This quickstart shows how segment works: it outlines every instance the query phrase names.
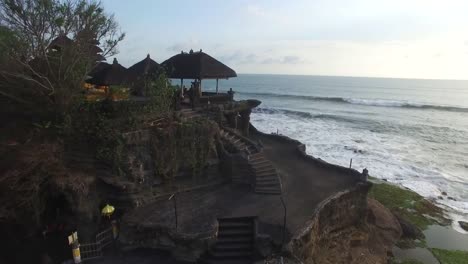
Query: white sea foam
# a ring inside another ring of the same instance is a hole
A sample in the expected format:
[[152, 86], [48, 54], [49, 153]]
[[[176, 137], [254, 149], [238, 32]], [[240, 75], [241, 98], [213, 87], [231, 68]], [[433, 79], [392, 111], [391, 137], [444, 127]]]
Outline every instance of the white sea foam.
[[[466, 191], [468, 184], [454, 182], [455, 177], [446, 172], [449, 168], [444, 167], [444, 162], [434, 158], [429, 152], [427, 146], [423, 145], [415, 134], [406, 135], [407, 131], [401, 131], [401, 133], [377, 133], [364, 129], [358, 125], [338, 119], [313, 118], [318, 115], [298, 115], [291, 111], [259, 111], [252, 113], [252, 124], [265, 133], [277, 132], [292, 137], [306, 144], [308, 154], [321, 158], [329, 162], [349, 167], [350, 159], [353, 159], [353, 168], [360, 170], [367, 168], [372, 176], [388, 180], [408, 188], [433, 201], [440, 204], [449, 210], [452, 219], [468, 221], [468, 197]], [[447, 196], [441, 194], [446, 191]], [[455, 200], [448, 199], [449, 196]]]

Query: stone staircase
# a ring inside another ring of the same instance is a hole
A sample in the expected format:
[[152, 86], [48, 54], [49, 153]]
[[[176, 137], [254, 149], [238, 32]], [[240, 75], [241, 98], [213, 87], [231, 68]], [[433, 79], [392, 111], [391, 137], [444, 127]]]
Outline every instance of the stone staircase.
[[229, 142], [237, 149], [241, 152], [244, 152], [248, 154], [254, 153], [258, 152], [257, 148], [250, 142], [243, 139], [242, 137], [235, 133], [221, 128], [220, 133], [221, 137], [228, 141]]
[[[252, 175], [256, 181], [254, 181], [255, 187], [255, 192], [259, 194], [266, 194], [277, 195], [282, 193], [282, 191], [280, 179], [276, 169], [272, 163], [264, 156], [263, 151], [254, 146], [255, 145], [251, 141], [247, 140], [235, 133], [221, 128], [221, 137], [230, 142], [234, 147], [248, 156], [248, 163], [251, 169], [244, 172]], [[235, 182], [236, 178], [233, 178], [233, 182]]]
[[185, 117], [190, 119], [191, 118], [195, 118], [203, 116], [203, 114], [190, 108], [191, 109], [181, 109], [179, 112]]
[[282, 193], [282, 191], [280, 179], [276, 169], [271, 162], [265, 157], [263, 152], [259, 152], [249, 156], [249, 160], [248, 161], [252, 168], [255, 176], [255, 192], [259, 194], [267, 194], [278, 195]]
[[221, 218], [217, 220], [219, 224], [217, 241], [213, 247], [199, 262], [205, 264], [244, 264], [253, 263], [255, 235], [255, 217], [240, 217], [238, 218]]

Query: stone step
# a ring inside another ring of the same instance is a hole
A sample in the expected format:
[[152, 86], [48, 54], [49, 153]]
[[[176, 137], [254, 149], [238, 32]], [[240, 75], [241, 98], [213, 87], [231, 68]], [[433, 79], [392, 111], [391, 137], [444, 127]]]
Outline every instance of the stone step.
[[241, 222], [247, 222], [251, 223], [252, 221], [252, 217], [229, 217], [227, 218], [218, 218], [217, 220], [220, 225], [222, 225], [224, 223]]
[[226, 228], [240, 228], [238, 227], [246, 228], [250, 228], [252, 227], [252, 223], [251, 222], [243, 221], [226, 221], [224, 222], [220, 222], [219, 227], [220, 230]]
[[255, 149], [255, 147], [250, 145], [248, 148], [249, 152], [254, 153], [258, 151], [256, 147]]
[[258, 181], [263, 181], [273, 179], [279, 179], [278, 174], [275, 172], [273, 172], [271, 173], [255, 174], [255, 180]]
[[256, 184], [257, 186], [263, 184], [279, 184], [279, 179], [276, 177], [270, 177], [272, 178], [268, 178], [256, 179]]
[[218, 244], [215, 246], [215, 250], [224, 251], [231, 251], [248, 250], [252, 249], [252, 245], [253, 246], [251, 242], [246, 243], [240, 242], [236, 242], [234, 243], [230, 243]]
[[256, 162], [262, 160], [266, 160], [266, 159], [263, 155], [263, 153], [253, 153], [255, 154], [250, 154], [249, 157], [249, 162]]
[[244, 257], [248, 257], [253, 255], [253, 250], [238, 250], [234, 251], [217, 251], [211, 252], [211, 255], [215, 258], [233, 258]]
[[252, 164], [251, 164], [253, 169], [259, 170], [260, 169], [268, 167], [273, 167], [273, 166], [270, 161], [264, 160], [266, 161], [262, 163]]
[[269, 160], [265, 159], [257, 159], [259, 160], [250, 161], [249, 159], [249, 164], [253, 166], [258, 165], [267, 164], [271, 164], [271, 162]]
[[255, 187], [256, 191], [258, 189], [266, 189], [270, 188], [275, 189], [279, 189], [279, 183], [275, 182], [277, 183], [260, 184], [256, 184]]
[[255, 192], [257, 194], [280, 194], [282, 193], [281, 189], [277, 188], [258, 188], [260, 189], [255, 189], [254, 193]]
[[238, 236], [251, 235], [253, 231], [249, 230], [242, 229], [238, 230], [234, 229], [234, 230], [229, 229], [227, 230], [223, 230], [223, 232], [219, 232], [218, 235], [219, 236], [223, 237], [226, 236]]
[[266, 171], [256, 172], [255, 175], [256, 179], [257, 178], [272, 177], [274, 177], [272, 176], [277, 177], [277, 173], [276, 170], [269, 170], [271, 171]]
[[232, 259], [215, 259], [201, 260], [200, 263], [203, 264], [249, 264], [253, 263], [253, 260], [249, 257], [250, 258]]
[[218, 236], [217, 244], [223, 244], [240, 243], [252, 243], [253, 241], [253, 237], [251, 236], [242, 236], [238, 237], [232, 236], [225, 236], [227, 237], [223, 237], [219, 238]]
[[258, 168], [253, 167], [254, 172], [257, 174], [263, 174], [269, 172], [273, 174], [276, 174], [276, 169], [272, 166], [267, 166]]

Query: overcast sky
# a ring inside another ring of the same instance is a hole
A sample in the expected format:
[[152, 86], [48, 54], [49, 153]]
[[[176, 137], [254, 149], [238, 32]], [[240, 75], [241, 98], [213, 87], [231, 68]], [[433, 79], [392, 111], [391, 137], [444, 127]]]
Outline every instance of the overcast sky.
[[468, 79], [468, 1], [444, 0], [387, 0], [268, 0], [262, 1], [250, 0], [188, 0], [184, 1], [126, 0], [102, 0], [107, 11], [114, 13], [127, 37], [119, 46], [120, 53], [116, 56], [123, 65], [129, 66], [142, 59], [149, 53], [158, 63], [183, 50], [200, 49], [220, 60], [240, 73], [258, 73], [353, 76], [455, 79]]

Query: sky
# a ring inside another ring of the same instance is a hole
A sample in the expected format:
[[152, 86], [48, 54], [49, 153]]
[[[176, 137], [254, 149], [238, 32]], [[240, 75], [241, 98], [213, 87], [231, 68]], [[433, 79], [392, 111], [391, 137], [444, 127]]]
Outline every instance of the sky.
[[438, 79], [468, 79], [468, 0], [462, 0], [306, 0], [165, 0], [102, 0], [106, 12], [114, 14], [126, 36], [119, 46], [120, 53], [116, 56], [120, 63], [127, 67], [141, 60], [149, 53], [158, 63], [182, 51], [202, 50], [234, 69], [238, 73], [317, 75], [380, 77]]

